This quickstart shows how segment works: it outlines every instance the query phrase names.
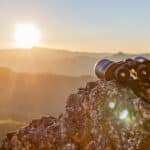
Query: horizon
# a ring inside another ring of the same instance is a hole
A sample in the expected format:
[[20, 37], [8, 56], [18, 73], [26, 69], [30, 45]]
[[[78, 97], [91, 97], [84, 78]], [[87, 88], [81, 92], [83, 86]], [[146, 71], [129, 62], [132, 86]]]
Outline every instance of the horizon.
[[[9, 51], [14, 50], [23, 51], [21, 50], [25, 51], [29, 52], [29, 51], [42, 49], [42, 50], [57, 51], [67, 52], [76, 53], [87, 53], [91, 54], [89, 53], [94, 54], [123, 54], [136, 55], [137, 53], [138, 52], [134, 52], [130, 50], [130, 51], [125, 52], [125, 50], [119, 51], [120, 50], [116, 51], [118, 50], [113, 50], [109, 52], [109, 49], [108, 51], [104, 50], [106, 51], [80, 51], [68, 49], [50, 48], [52, 47], [38, 47], [24, 48], [20, 48], [14, 47], [10, 48], [4, 47], [5, 48], [0, 48], [0, 51]], [[149, 52], [139, 52], [138, 54], [140, 55], [141, 54], [150, 54]]]

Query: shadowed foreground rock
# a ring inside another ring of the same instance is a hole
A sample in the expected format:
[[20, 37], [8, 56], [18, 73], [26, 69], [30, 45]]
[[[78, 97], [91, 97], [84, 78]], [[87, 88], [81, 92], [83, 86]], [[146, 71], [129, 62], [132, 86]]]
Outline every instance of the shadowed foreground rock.
[[57, 118], [49, 117], [44, 117], [38, 120], [33, 120], [28, 126], [18, 130], [17, 132], [7, 134], [2, 143], [0, 149], [5, 150], [49, 150], [53, 149], [60, 150], [123, 150], [146, 150], [150, 149], [150, 105], [144, 102], [139, 98], [127, 87], [123, 87], [115, 82], [98, 81], [94, 83], [88, 83], [85, 89], [79, 89], [78, 93], [70, 95], [67, 101], [66, 106], [66, 112]]

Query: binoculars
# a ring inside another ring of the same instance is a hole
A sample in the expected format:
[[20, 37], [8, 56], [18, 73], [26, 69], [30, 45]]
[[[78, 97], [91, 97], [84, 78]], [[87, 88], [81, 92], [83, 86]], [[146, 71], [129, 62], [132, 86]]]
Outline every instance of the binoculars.
[[150, 82], [150, 60], [147, 59], [147, 58], [140, 56], [138, 57], [136, 57], [133, 59], [130, 58], [125, 60], [125, 61], [116, 62], [108, 60], [109, 59], [104, 59], [98, 62], [95, 67], [95, 73], [98, 78], [107, 80], [108, 81], [112, 80], [116, 80], [122, 83], [127, 83], [129, 79], [130, 80], [140, 80], [146, 82]]
[[[150, 93], [146, 93], [147, 89], [149, 89], [150, 91], [150, 60], [144, 57], [140, 56], [138, 56], [138, 57], [126, 59], [125, 61], [116, 62], [106, 59], [101, 60], [96, 64], [95, 68], [95, 72], [96, 76], [100, 79], [107, 80], [105, 81], [115, 80], [124, 85], [131, 87], [136, 94], [137, 95], [145, 99], [146, 99], [146, 101], [150, 102]], [[142, 95], [141, 93], [142, 91]]]

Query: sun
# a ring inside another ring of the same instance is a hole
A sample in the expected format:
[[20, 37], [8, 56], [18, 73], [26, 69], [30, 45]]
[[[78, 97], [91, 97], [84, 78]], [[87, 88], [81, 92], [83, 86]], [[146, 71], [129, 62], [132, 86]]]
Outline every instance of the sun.
[[34, 46], [38, 46], [40, 43], [40, 37], [41, 37], [39, 29], [32, 24], [16, 24], [14, 36], [15, 42], [15, 47], [20, 48], [32, 48]]

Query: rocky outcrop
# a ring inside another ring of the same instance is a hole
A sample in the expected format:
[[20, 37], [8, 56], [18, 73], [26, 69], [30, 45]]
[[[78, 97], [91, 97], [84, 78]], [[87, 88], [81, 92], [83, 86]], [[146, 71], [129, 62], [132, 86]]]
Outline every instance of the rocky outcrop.
[[5, 150], [52, 150], [50, 149], [59, 150], [124, 150], [148, 150], [150, 147], [150, 105], [135, 95], [131, 89], [127, 87], [124, 87], [113, 81], [109, 82], [103, 81], [96, 81], [98, 82], [88, 83], [85, 88], [80, 88], [77, 93], [69, 96], [66, 105], [66, 111], [57, 118], [51, 117], [43, 117], [38, 120], [34, 120], [26, 127], [22, 128], [15, 132], [7, 134], [3, 140], [0, 149]]

